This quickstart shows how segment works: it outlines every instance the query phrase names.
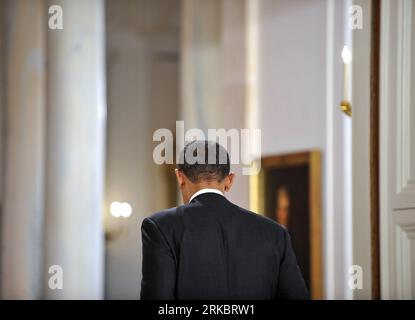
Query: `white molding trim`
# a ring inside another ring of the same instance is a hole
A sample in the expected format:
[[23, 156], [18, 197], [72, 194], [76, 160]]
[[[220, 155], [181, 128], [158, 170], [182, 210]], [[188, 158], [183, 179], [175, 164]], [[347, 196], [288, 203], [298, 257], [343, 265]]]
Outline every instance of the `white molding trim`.
[[[397, 87], [396, 94], [397, 92], [396, 102], [398, 113], [398, 120], [397, 127], [398, 131], [397, 158], [398, 179], [396, 189], [397, 197], [407, 197], [407, 193], [413, 193], [415, 190], [415, 183], [410, 175], [411, 163], [411, 135], [410, 128], [411, 88], [411, 77], [412, 41], [411, 37], [413, 36], [410, 31], [412, 24], [412, 0], [398, 0], [398, 16], [397, 20], [398, 24], [397, 37]], [[395, 203], [400, 203], [399, 198]]]
[[348, 271], [352, 263], [352, 256], [351, 185], [351, 119], [342, 113], [338, 105], [342, 99], [343, 77], [343, 66], [339, 58], [344, 44], [350, 45], [351, 32], [347, 24], [348, 9], [351, 4], [351, 0], [341, 1], [327, 0], [326, 5], [326, 140], [326, 152], [324, 160], [326, 164], [326, 168], [324, 172], [325, 180], [324, 225], [324, 286], [326, 299], [352, 299], [352, 292], [348, 285], [349, 275]]
[[335, 4], [333, 0], [328, 0], [327, 4], [326, 51], [326, 112], [326, 176], [325, 187], [326, 191], [325, 216], [325, 229], [324, 254], [325, 276], [324, 280], [325, 286], [325, 299], [335, 299], [335, 272], [334, 227], [334, 177], [334, 153], [333, 149], [334, 143], [333, 133], [334, 121], [333, 116], [334, 108], [333, 85], [334, 73], [333, 69], [334, 59], [334, 44]]
[[414, 7], [411, 0], [383, 0], [381, 14], [380, 93], [380, 225], [381, 291], [382, 299], [415, 299], [415, 287], [413, 275], [415, 266], [415, 184], [411, 175], [414, 149], [414, 133], [410, 131], [414, 121], [410, 116], [415, 110], [411, 87], [415, 71], [413, 64], [415, 60], [413, 56], [415, 40], [415, 34], [412, 30], [414, 23]]
[[380, 260], [381, 266], [380, 270], [381, 276], [381, 299], [391, 299], [391, 291], [390, 276], [391, 272], [389, 262], [389, 227], [390, 223], [389, 214], [389, 187], [388, 183], [389, 179], [389, 156], [388, 152], [389, 132], [389, 112], [388, 108], [389, 94], [389, 69], [386, 67], [390, 57], [389, 47], [390, 43], [390, 6], [390, 0], [384, 0], [381, 5], [381, 41], [380, 64], [380, 145], [380, 232], [382, 235], [380, 238]]
[[397, 280], [397, 299], [407, 299], [405, 300], [415, 299], [415, 291], [414, 276], [410, 270], [415, 266], [412, 266], [412, 261], [415, 260], [415, 222], [413, 223], [401, 224], [396, 226], [396, 242]]

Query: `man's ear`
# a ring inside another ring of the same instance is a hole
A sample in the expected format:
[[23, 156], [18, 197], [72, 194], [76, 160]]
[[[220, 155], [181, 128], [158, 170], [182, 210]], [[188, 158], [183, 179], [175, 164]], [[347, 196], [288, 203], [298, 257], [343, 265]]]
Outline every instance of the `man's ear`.
[[224, 188], [225, 192], [228, 192], [231, 188], [233, 184], [235, 176], [235, 175], [232, 171], [226, 178], [225, 176], [225, 181]]
[[178, 184], [180, 188], [184, 185], [184, 176], [183, 172], [179, 170], [176, 167], [175, 172]]

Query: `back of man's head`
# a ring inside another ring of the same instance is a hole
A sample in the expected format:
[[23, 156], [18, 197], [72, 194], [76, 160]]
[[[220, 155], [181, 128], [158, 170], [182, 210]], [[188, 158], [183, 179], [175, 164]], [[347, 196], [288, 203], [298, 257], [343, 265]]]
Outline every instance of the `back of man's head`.
[[199, 183], [205, 181], [214, 181], [221, 182], [230, 172], [230, 162], [228, 153], [225, 148], [218, 143], [213, 141], [199, 140], [195, 140], [186, 144], [179, 157], [179, 160], [177, 164], [177, 169], [183, 172], [192, 183]]

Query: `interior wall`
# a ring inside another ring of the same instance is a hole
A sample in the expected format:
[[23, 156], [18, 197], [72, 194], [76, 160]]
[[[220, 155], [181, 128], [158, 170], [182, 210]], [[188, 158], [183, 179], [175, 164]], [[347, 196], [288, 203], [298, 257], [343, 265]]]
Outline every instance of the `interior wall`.
[[372, 299], [371, 239], [370, 198], [370, 97], [371, 93], [370, 88], [370, 71], [371, 59], [370, 55], [371, 37], [371, 1], [361, 0], [353, 0], [353, 4], [361, 6], [363, 14], [363, 29], [352, 33], [353, 58], [351, 64], [352, 90], [352, 99], [351, 103], [353, 112], [352, 133], [352, 206], [352, 230], [353, 252], [352, 263], [362, 268], [363, 273], [362, 288], [358, 290], [353, 290], [353, 299]]
[[325, 145], [325, 80], [326, 58], [326, 0], [298, 0], [294, 1], [286, 0], [262, 0], [260, 4], [260, 14], [259, 85], [260, 127], [262, 131], [262, 150], [264, 154], [271, 154], [284, 153], [315, 148], [324, 151]]
[[[327, 112], [326, 108], [327, 104], [326, 84], [327, 78], [327, 0], [298, 0], [294, 1], [284, 0], [261, 0], [259, 14], [259, 126], [262, 131], [262, 156], [283, 154], [314, 149], [320, 150], [322, 154], [322, 191], [321, 189], [323, 244], [323, 276], [324, 296], [327, 297], [326, 276], [327, 268], [326, 231], [325, 226], [328, 215], [325, 208], [327, 196], [326, 182], [327, 168], [326, 164], [327, 132], [326, 124]], [[341, 250], [335, 256], [341, 256]]]
[[[153, 149], [156, 144], [152, 142], [154, 130], [161, 127], [173, 130], [177, 116], [178, 100], [178, 26], [179, 2], [166, 0], [125, 0], [121, 1], [107, 0], [106, 5], [108, 118], [107, 149], [107, 171], [105, 213], [105, 224], [107, 232], [106, 253], [106, 299], [135, 299], [139, 297], [141, 278], [141, 235], [140, 228], [142, 220], [151, 214], [168, 206], [168, 197], [166, 189], [165, 168], [154, 164], [153, 159]], [[132, 207], [132, 215], [128, 218], [114, 218], [108, 213], [112, 201], [128, 202]]]

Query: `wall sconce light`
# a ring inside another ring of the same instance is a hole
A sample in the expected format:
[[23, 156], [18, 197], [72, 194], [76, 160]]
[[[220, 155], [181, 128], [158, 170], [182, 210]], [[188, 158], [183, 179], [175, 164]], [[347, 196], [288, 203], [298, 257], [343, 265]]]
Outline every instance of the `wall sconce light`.
[[125, 202], [123, 203], [116, 201], [114, 202], [112, 202], [110, 206], [110, 212], [112, 216], [117, 218], [122, 217], [127, 218], [131, 215], [132, 211], [132, 208], [130, 204]]
[[351, 83], [350, 80], [350, 73], [351, 65], [350, 65], [352, 58], [352, 54], [349, 47], [346, 44], [343, 48], [341, 55], [343, 60], [344, 66], [344, 88], [343, 99], [340, 104], [340, 108], [346, 115], [351, 116], [352, 114], [352, 110], [350, 100], [351, 99], [350, 92]]
[[120, 219], [130, 217], [132, 213], [132, 208], [130, 204], [126, 202], [120, 202], [116, 201], [111, 203], [110, 208], [110, 215], [117, 219], [114, 224], [115, 227], [110, 229], [111, 230], [106, 230], [105, 235], [106, 240], [109, 241], [119, 237], [125, 231], [125, 227], [123, 221], [120, 221]]

